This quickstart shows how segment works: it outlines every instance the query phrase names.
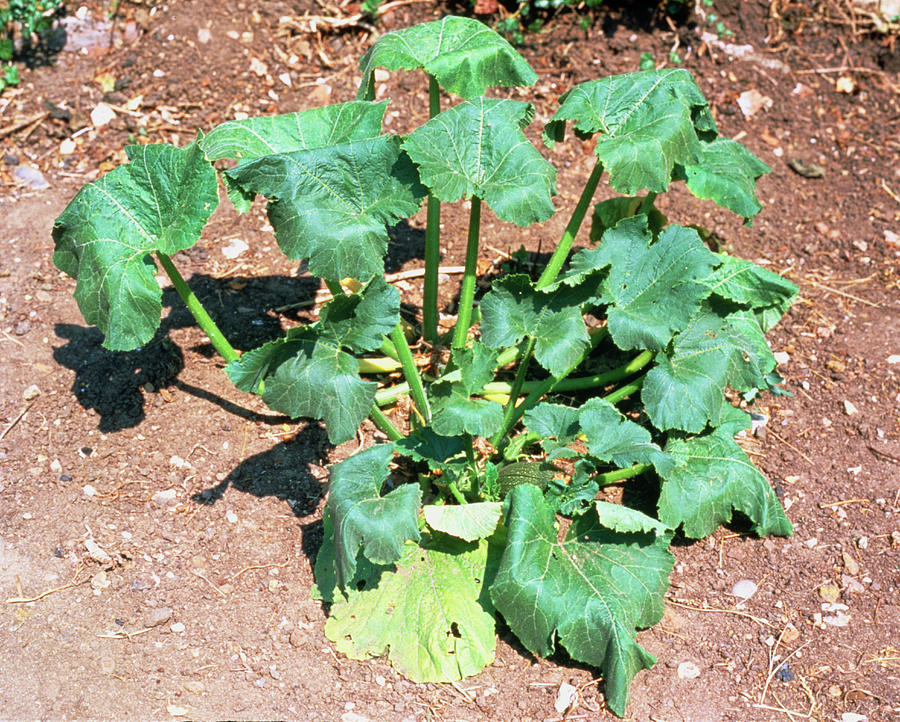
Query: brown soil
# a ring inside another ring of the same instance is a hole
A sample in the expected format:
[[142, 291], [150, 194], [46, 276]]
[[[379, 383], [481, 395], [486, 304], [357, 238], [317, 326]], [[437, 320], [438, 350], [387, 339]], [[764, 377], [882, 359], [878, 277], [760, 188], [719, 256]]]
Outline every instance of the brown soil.
[[[110, 37], [102, 28], [85, 52], [61, 51], [49, 65], [23, 71], [23, 85], [0, 96], [0, 148], [43, 171], [50, 187], [34, 191], [15, 178], [13, 158], [0, 167], [0, 345], [4, 356], [0, 400], [0, 716], [11, 719], [127, 719], [496, 720], [559, 719], [553, 704], [561, 681], [577, 685], [581, 695], [567, 719], [608, 719], [594, 672], [566, 658], [532, 659], [503, 631], [495, 663], [479, 676], [454, 685], [417, 685], [401, 679], [383, 659], [354, 662], [338, 656], [323, 635], [324, 610], [309, 598], [328, 464], [349, 454], [358, 443], [330, 448], [319, 423], [291, 423], [235, 390], [170, 288], [159, 342], [127, 355], [104, 351], [98, 330], [86, 327], [71, 296], [75, 284], [52, 266], [50, 226], [79, 186], [122, 161], [128, 136], [178, 143], [238, 113], [286, 112], [352, 98], [358, 77], [355, 62], [370, 40], [362, 30], [308, 37], [279, 31], [279, 17], [299, 13], [308, 3], [194, 1], [152, 6], [123, 4], [116, 19], [113, 49], [96, 48]], [[603, 9], [588, 32], [563, 15], [521, 49], [541, 75], [537, 88], [516, 95], [536, 102], [539, 121], [546, 120], [559, 93], [590, 76], [635, 70], [645, 50], [663, 62], [674, 45], [714, 106], [723, 135], [738, 137], [774, 169], [758, 185], [766, 207], [750, 230], [725, 212], [674, 190], [660, 201], [672, 221], [709, 227], [724, 247], [790, 277], [803, 296], [770, 337], [792, 395], [762, 400], [769, 424], [744, 444], [780, 493], [796, 530], [794, 538], [759, 540], [724, 527], [708, 540], [679, 547], [664, 621], [638, 638], [660, 661], [633, 683], [629, 720], [834, 720], [851, 711], [882, 721], [900, 716], [900, 522], [900, 294], [898, 288], [900, 201], [898, 58], [893, 37], [870, 34], [865, 16], [849, 16], [846, 3], [715, 2], [733, 37], [724, 41], [754, 46], [754, 54], [738, 58], [713, 42], [703, 46], [692, 26], [648, 31], [619, 9]], [[249, 349], [310, 311], [279, 313], [275, 309], [311, 298], [317, 285], [279, 255], [259, 204], [245, 218], [222, 206], [197, 247], [175, 259], [230, 338]], [[544, 226], [524, 232], [486, 217], [486, 262], [520, 247], [547, 249], [565, 221], [562, 213]], [[419, 76], [396, 73], [385, 83], [392, 131], [421, 123], [424, 92]], [[590, 168], [590, 149], [575, 141], [551, 152], [560, 171], [558, 207], [571, 207]], [[393, 238], [391, 271], [421, 266], [421, 216]], [[458, 264], [464, 242], [464, 210], [445, 212], [446, 264]], [[106, 71], [115, 86], [105, 100], [120, 108], [111, 124], [87, 131]], [[415, 4], [387, 13], [382, 25], [392, 29], [434, 16], [433, 5]], [[773, 101], [747, 119], [735, 101], [752, 88]], [[740, 604], [730, 591], [741, 578], [759, 584], [757, 595]], [[66, 108], [9, 134], [2, 129], [48, 109], [46, 102]], [[825, 178], [804, 178], [787, 165], [794, 160], [823, 167]], [[251, 248], [232, 260], [221, 249], [236, 238]], [[699, 677], [680, 678], [683, 662], [695, 663]], [[99, 18], [114, 5], [92, 4], [88, 17]], [[60, 154], [60, 142], [75, 137], [74, 153]], [[792, 676], [770, 674], [784, 658]], [[172, 506], [154, 495], [174, 489]]]

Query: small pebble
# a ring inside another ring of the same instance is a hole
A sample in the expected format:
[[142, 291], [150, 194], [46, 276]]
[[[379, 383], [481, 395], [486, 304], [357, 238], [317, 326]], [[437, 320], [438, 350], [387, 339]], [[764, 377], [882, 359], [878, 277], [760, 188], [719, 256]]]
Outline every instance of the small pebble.
[[758, 585], [751, 580], [744, 579], [737, 582], [733, 587], [732, 592], [733, 596], [747, 600], [753, 597], [757, 591]]
[[59, 460], [55, 460], [50, 463], [49, 467], [51, 471], [58, 474], [62, 470], [62, 466]]
[[31, 401], [41, 395], [41, 391], [36, 385], [32, 384], [27, 387], [23, 392], [23, 399], [26, 401]]
[[48, 188], [50, 185], [46, 180], [41, 171], [28, 165], [17, 165], [13, 171], [13, 176], [22, 182], [26, 186], [34, 190], [42, 190]]
[[83, 488], [83, 492], [85, 496], [90, 497], [94, 497], [97, 493], [96, 488], [91, 485], [85, 485]]
[[857, 542], [857, 546], [862, 550], [866, 550], [868, 546], [869, 540], [867, 536], [861, 536]]
[[228, 245], [222, 248], [222, 252], [225, 257], [229, 259], [234, 259], [241, 255], [249, 249], [249, 245], [244, 241], [240, 239], [233, 239]]
[[13, 166], [18, 165], [19, 161], [19, 157], [13, 154], [9, 153], [3, 153], [3, 159], [4, 163], [9, 166]]
[[677, 670], [677, 676], [681, 679], [694, 679], [700, 676], [701, 672], [699, 667], [693, 662], [687, 661], [679, 664]]
[[164, 507], [172, 506], [177, 504], [177, 490], [173, 489], [167, 489], [169, 490], [160, 491], [154, 494], [151, 501], [159, 506]]
[[156, 627], [166, 622], [172, 617], [173, 613], [172, 609], [168, 607], [159, 607], [148, 610], [144, 615], [143, 619], [145, 627]]
[[181, 633], [185, 631], [185, 626], [182, 622], [177, 622], [170, 625], [170, 630], [174, 633]]
[[844, 712], [846, 713], [842, 713], [841, 722], [867, 722], [868, 720], [867, 716], [861, 714], [849, 712]]
[[188, 712], [187, 708], [172, 704], [167, 705], [167, 711], [171, 716], [176, 717], [180, 717], [187, 716]]
[[189, 692], [195, 694], [200, 694], [205, 691], [205, 687], [202, 682], [193, 680], [189, 680], [183, 684], [184, 689]]
[[226, 520], [230, 523], [236, 523], [238, 520], [238, 516], [231, 510], [226, 511]]
[[848, 400], [844, 400], [843, 403], [845, 414], [849, 416], [859, 413], [858, 410], [852, 402]]
[[852, 576], [857, 576], [860, 570], [858, 562], [849, 554], [846, 552], [842, 552], [842, 559], [846, 573]]
[[22, 336], [27, 334], [31, 329], [31, 324], [27, 320], [23, 320], [14, 324], [13, 331], [17, 336]]
[[900, 354], [893, 354], [889, 356], [888, 355], [887, 362], [889, 364], [896, 364], [900, 363]]
[[786, 663], [781, 665], [774, 674], [775, 679], [784, 682], [789, 682], [794, 680], [794, 675]]
[[788, 353], [784, 352], [775, 352], [773, 355], [775, 359], [778, 364], [785, 364], [789, 362], [790, 357]]
[[96, 543], [93, 538], [84, 539], [84, 546], [92, 560], [103, 565], [110, 564], [112, 560], [109, 554]]

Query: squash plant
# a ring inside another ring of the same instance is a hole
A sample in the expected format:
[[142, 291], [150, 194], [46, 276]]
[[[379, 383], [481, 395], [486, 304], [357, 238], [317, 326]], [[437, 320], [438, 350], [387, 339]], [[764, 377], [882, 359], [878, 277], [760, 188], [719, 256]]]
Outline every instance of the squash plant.
[[[358, 100], [285, 115], [225, 122], [182, 148], [164, 144], [127, 147], [130, 162], [82, 188], [54, 225], [55, 264], [77, 280], [75, 296], [85, 318], [103, 331], [107, 348], [126, 351], [151, 341], [160, 324], [161, 292], [154, 275], [160, 264], [221, 356], [232, 382], [286, 415], [323, 419], [331, 442], [348, 441], [368, 416], [388, 437], [332, 467], [314, 592], [330, 606], [325, 634], [355, 660], [387, 653], [397, 669], [415, 681], [452, 680], [477, 673], [493, 660], [498, 616], [535, 655], [550, 655], [560, 643], [572, 657], [602, 671], [609, 708], [624, 715], [630, 681], [655, 661], [635, 640], [636, 630], [656, 624], [663, 613], [674, 535], [702, 539], [739, 512], [755, 534], [791, 535], [791, 526], [768, 482], [737, 444], [734, 435], [750, 425], [745, 404], [780, 380], [764, 334], [780, 319], [797, 291], [790, 282], [745, 260], [708, 250], [695, 228], [667, 224], [654, 199], [676, 182], [749, 220], [760, 210], [754, 183], [768, 168], [737, 142], [719, 136], [703, 94], [685, 69], [648, 71], [587, 81], [565, 93], [542, 135], [548, 146], [564, 140], [566, 125], [595, 142], [596, 163], [562, 237], [539, 277], [513, 272], [494, 280], [476, 308], [475, 297], [482, 206], [519, 227], [546, 221], [554, 212], [556, 171], [522, 132], [535, 115], [529, 103], [485, 96], [489, 87], [533, 85], [536, 74], [504, 39], [473, 19], [449, 17], [381, 36], [361, 60], [362, 80]], [[282, 337], [241, 355], [234, 351], [175, 268], [170, 256], [195, 244], [218, 201], [218, 179], [241, 212], [261, 194], [282, 252], [303, 260], [335, 293], [314, 323], [290, 328]], [[432, 364], [420, 368], [401, 320], [399, 292], [382, 277], [389, 227], [414, 214], [427, 203], [423, 325], [414, 347], [431, 347]], [[468, 198], [470, 219], [457, 323], [446, 338], [438, 333], [439, 206]], [[381, 131], [386, 102], [373, 101], [373, 68], [424, 70], [429, 88], [429, 120], [404, 137]], [[655, 497], [640, 509], [597, 499], [600, 488], [612, 484], [633, 484]], [[593, 205], [587, 248], [572, 250], [603, 173], [619, 196]], [[408, 420], [386, 412], [402, 395], [411, 398]], [[404, 383], [391, 385], [373, 371], [402, 369]], [[440, 88], [460, 100], [442, 110]], [[217, 172], [212, 163], [232, 158], [234, 167]]]

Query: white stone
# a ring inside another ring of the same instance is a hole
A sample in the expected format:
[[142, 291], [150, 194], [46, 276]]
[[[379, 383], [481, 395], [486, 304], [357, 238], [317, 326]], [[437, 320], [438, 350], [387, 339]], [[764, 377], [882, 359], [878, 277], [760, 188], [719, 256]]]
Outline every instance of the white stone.
[[677, 668], [677, 676], [681, 679], [694, 679], [700, 676], [701, 672], [700, 668], [695, 663], [690, 661], [686, 661], [679, 664]]
[[563, 682], [560, 685], [555, 702], [555, 710], [560, 714], [564, 714], [571, 707], [575, 700], [577, 695], [577, 688], [570, 684]]
[[170, 625], [170, 630], [174, 633], [181, 633], [185, 631], [185, 626], [182, 622], [177, 622]]
[[773, 355], [775, 359], [778, 364], [785, 364], [789, 362], [790, 357], [788, 353], [784, 352], [775, 352]]
[[232, 239], [228, 245], [222, 248], [222, 252], [225, 257], [229, 259], [235, 259], [249, 249], [249, 245], [244, 241], [240, 239]]
[[96, 128], [104, 127], [116, 117], [115, 111], [109, 106], [104, 103], [99, 103], [92, 111], [90, 115], [92, 125]]
[[841, 722], [867, 722], [868, 720], [867, 716], [861, 714], [849, 712], [844, 712], [846, 713], [842, 713]]
[[236, 523], [238, 520], [238, 516], [231, 510], [226, 511], [226, 520], [230, 523]]
[[162, 507], [172, 506], [177, 503], [177, 489], [169, 489], [155, 493], [152, 498], [152, 502]]
[[211, 34], [208, 28], [200, 28], [197, 32], [197, 37], [198, 41], [202, 44], [207, 44], [211, 38]]
[[732, 593], [734, 596], [746, 600], [752, 598], [758, 590], [757, 584], [751, 580], [744, 579], [739, 581], [733, 586]]

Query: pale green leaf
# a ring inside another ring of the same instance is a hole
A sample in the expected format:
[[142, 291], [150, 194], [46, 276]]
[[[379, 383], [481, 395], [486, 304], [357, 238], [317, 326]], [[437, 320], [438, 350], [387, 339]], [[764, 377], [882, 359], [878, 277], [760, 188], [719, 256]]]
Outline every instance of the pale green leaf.
[[650, 534], [625, 534], [604, 528], [589, 513], [574, 520], [563, 542], [558, 541], [554, 510], [546, 505], [538, 488], [526, 483], [511, 490], [507, 520], [508, 540], [491, 592], [493, 603], [529, 652], [545, 656], [553, 653], [557, 636], [572, 658], [599, 668], [604, 678], [606, 695], [610, 708], [620, 716], [624, 714], [630, 682], [637, 672], [652, 665], [655, 659], [635, 642], [635, 630], [658, 622], [664, 610], [664, 596], [673, 559], [667, 548], [667, 539]]
[[502, 502], [480, 502], [461, 505], [427, 505], [423, 508], [425, 520], [432, 529], [470, 542], [488, 537], [495, 531], [502, 512]]
[[417, 521], [421, 504], [422, 489], [416, 484], [405, 484], [382, 496], [381, 490], [388, 476], [388, 466], [393, 454], [393, 444], [381, 444], [360, 452], [331, 468], [327, 507], [334, 529], [335, 564], [337, 584], [344, 589], [356, 573], [357, 554], [361, 549], [366, 558], [376, 564], [392, 564], [404, 554], [404, 541], [420, 539]]
[[354, 659], [365, 659], [386, 655], [397, 671], [415, 682], [448, 682], [476, 674], [493, 661], [495, 646], [494, 617], [486, 586], [495, 566], [486, 541], [472, 544], [446, 537], [435, 539], [424, 537], [422, 545], [406, 544], [394, 571], [383, 571], [375, 587], [349, 592], [347, 599], [336, 597], [325, 627], [326, 635], [334, 641], [339, 651]]
[[381, 35], [360, 60], [362, 75], [359, 97], [374, 97], [373, 75], [375, 67], [383, 67], [392, 71], [421, 69], [433, 76], [444, 89], [466, 99], [485, 94], [486, 88], [500, 86], [508, 87], [533, 85], [538, 77], [516, 50], [496, 32], [477, 20], [463, 17], [448, 16], [436, 21], [417, 25]]
[[545, 220], [554, 213], [551, 197], [555, 192], [556, 171], [527, 139], [521, 130], [533, 118], [534, 108], [527, 103], [479, 97], [459, 104], [439, 114], [407, 136], [403, 147], [418, 167], [422, 181], [438, 199], [446, 203], [475, 196], [483, 199], [500, 219], [524, 226]]
[[281, 249], [291, 259], [309, 258], [310, 272], [334, 280], [350, 277], [366, 281], [383, 271], [383, 260], [388, 238], [387, 227], [415, 213], [420, 206], [424, 191], [408, 158], [401, 154], [399, 137], [380, 136], [324, 147], [264, 156], [225, 172], [226, 176], [248, 191], [261, 194], [270, 199], [267, 211]]
[[[758, 312], [763, 309], [772, 309], [778, 319], [789, 308], [798, 291], [797, 287], [790, 281], [749, 261], [725, 254], [717, 254], [720, 265], [706, 278], [701, 281], [710, 288], [712, 294], [746, 307], [751, 308]], [[763, 331], [768, 331], [773, 324], [763, 326]]]
[[162, 292], [155, 278], [155, 263], [149, 255], [156, 251], [172, 254], [190, 247], [198, 240], [205, 224], [218, 203], [215, 172], [195, 142], [181, 149], [164, 144], [129, 146], [126, 150], [130, 162], [83, 187], [56, 220], [53, 230], [55, 245], [54, 264], [77, 281], [75, 298], [86, 321], [99, 327], [104, 335], [104, 346], [112, 350], [132, 350], [150, 341], [160, 324]]
[[639, 211], [648, 217], [648, 224], [653, 237], [657, 236], [667, 223], [667, 218], [651, 202], [648, 208], [642, 210], [642, 206], [646, 203], [646, 196], [616, 196], [596, 204], [593, 209], [590, 233], [590, 239], [595, 242], [599, 241], [604, 233], [615, 226], [619, 221], [639, 214]]
[[664, 524], [641, 512], [626, 506], [599, 500], [595, 500], [594, 505], [601, 525], [616, 532], [629, 533], [652, 533], [668, 542], [672, 536], [672, 530]]
[[792, 527], [768, 481], [734, 441], [727, 430], [718, 429], [703, 436], [670, 439], [665, 448], [676, 459], [676, 465], [670, 473], [664, 475], [658, 505], [660, 520], [672, 528], [683, 526], [684, 534], [692, 538], [703, 538], [714, 532], [718, 525], [731, 522], [733, 510], [741, 512], [751, 520], [753, 530], [761, 536], [770, 534], [788, 536], [792, 534]]

